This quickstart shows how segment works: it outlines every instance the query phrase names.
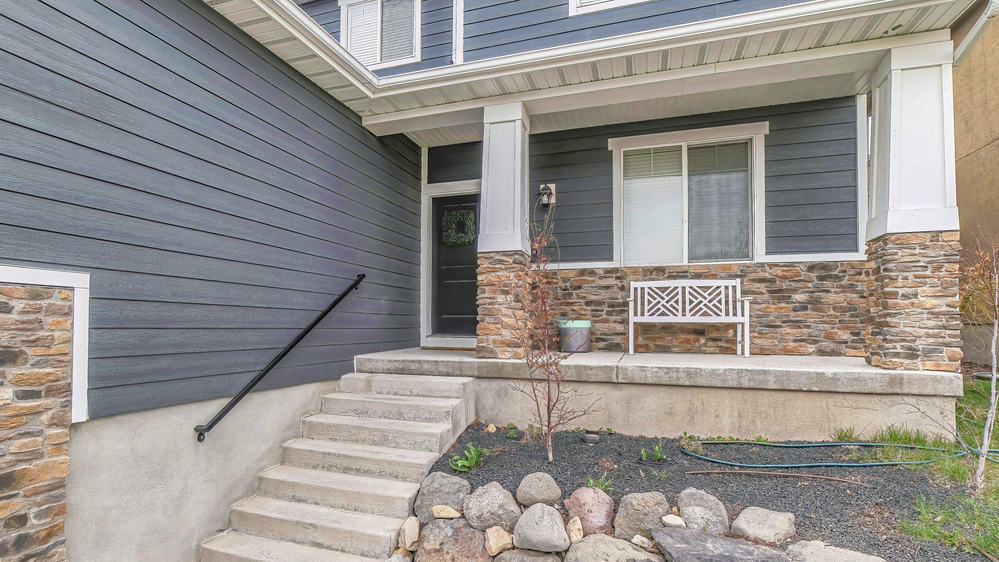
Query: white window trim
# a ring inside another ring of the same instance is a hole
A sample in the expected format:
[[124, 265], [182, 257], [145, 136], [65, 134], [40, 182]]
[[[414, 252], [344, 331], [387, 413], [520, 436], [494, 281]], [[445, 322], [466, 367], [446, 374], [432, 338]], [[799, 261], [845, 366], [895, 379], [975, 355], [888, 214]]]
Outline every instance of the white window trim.
[[14, 266], [0, 265], [0, 284], [37, 285], [41, 286], [73, 289], [72, 373], [71, 390], [71, 423], [85, 422], [89, 417], [87, 393], [89, 388], [88, 375], [89, 351], [89, 319], [90, 273], [61, 271]]
[[[623, 259], [623, 151], [629, 150], [679, 144], [683, 146], [683, 158], [686, 159], [686, 148], [688, 144], [715, 142], [749, 141], [751, 145], [751, 179], [753, 243], [751, 247], [751, 256], [748, 260], [707, 262], [690, 262], [687, 258], [688, 244], [685, 219], [684, 224], [684, 261], [677, 263], [628, 264], [629, 267], [676, 265], [696, 265], [722, 263], [752, 263], [756, 257], [765, 256], [765, 221], [756, 218], [765, 216], [764, 136], [769, 133], [769, 122], [756, 122], [729, 126], [705, 128], [608, 139], [608, 149], [613, 152], [613, 193], [612, 197], [613, 217], [613, 263], [621, 267]], [[686, 177], [684, 177], [684, 196], [686, 199]]]
[[647, 2], [652, 0], [606, 0], [602, 3], [585, 6], [580, 6], [580, 0], [568, 0], [569, 14], [570, 17], [580, 15], [633, 5]]
[[[414, 52], [413, 56], [386, 62], [380, 62], [381, 54], [381, 20], [382, 0], [377, 0], [377, 25], [376, 50], [379, 61], [365, 67], [371, 71], [421, 62], [421, 45], [422, 41], [421, 34], [422, 0], [414, 0]], [[346, 48], [347, 44], [348, 26], [346, 8], [351, 5], [361, 3], [369, 0], [338, 0], [340, 12], [340, 43]]]

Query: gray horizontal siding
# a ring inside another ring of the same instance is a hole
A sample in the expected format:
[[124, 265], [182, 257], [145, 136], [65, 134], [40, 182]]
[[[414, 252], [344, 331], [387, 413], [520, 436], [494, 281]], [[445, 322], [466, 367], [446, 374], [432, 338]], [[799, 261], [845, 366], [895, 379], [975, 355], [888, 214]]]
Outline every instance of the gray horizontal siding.
[[[452, 0], [418, 0], [421, 4], [421, 58], [419, 62], [382, 69], [375, 71], [378, 76], [386, 76], [450, 65], [452, 60], [452, 25], [453, 21]], [[299, 3], [302, 9], [338, 41], [340, 40], [340, 12], [338, 0], [313, 0]]]
[[457, 144], [428, 148], [427, 163], [428, 183], [436, 183], [465, 180], [480, 179], [482, 167], [482, 142], [477, 142]]
[[568, 0], [465, 0], [464, 33], [465, 61], [471, 61], [645, 31], [796, 4], [807, 0], [657, 0], [570, 17], [568, 13]]
[[555, 229], [562, 261], [600, 261], [613, 259], [612, 204], [612, 153], [606, 148], [610, 138], [759, 121], [770, 122], [770, 133], [766, 138], [766, 247], [769, 254], [811, 252], [821, 253], [855, 251], [857, 247], [857, 208], [855, 111], [853, 97], [759, 108], [530, 135], [531, 190], [543, 183], [557, 183], [557, 198]]
[[306, 80], [198, 0], [95, 1], [49, 0], [28, 3], [0, 2], [0, 74], [0, 201], [0, 263], [91, 272], [90, 414], [94, 417], [232, 395], [359, 273], [368, 274], [364, 283], [266, 379], [263, 389], [334, 378], [350, 370], [353, 354], [414, 345], [418, 342], [419, 150], [402, 137], [378, 139], [361, 127], [359, 117]]

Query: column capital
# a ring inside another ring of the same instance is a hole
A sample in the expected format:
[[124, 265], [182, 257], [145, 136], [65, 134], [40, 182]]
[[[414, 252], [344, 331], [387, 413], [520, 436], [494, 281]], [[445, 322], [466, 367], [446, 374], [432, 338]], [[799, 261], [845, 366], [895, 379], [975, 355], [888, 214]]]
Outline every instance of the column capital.
[[489, 124], [516, 121], [522, 121], [526, 129], [530, 130], [530, 117], [523, 102], [512, 102], [510, 103], [500, 104], [487, 106], [483, 108], [483, 124]]

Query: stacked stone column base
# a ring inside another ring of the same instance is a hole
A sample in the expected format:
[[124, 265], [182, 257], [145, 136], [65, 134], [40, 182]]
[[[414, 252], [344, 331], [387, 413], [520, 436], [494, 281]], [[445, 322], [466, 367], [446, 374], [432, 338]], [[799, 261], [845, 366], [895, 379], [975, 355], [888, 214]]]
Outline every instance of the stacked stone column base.
[[519, 359], [524, 357], [524, 352], [516, 335], [518, 328], [524, 324], [530, 300], [530, 288], [528, 278], [529, 257], [524, 251], [480, 252], [478, 256], [477, 281], [478, 285], [477, 294], [478, 317], [477, 330], [477, 356], [485, 358]]
[[874, 366], [891, 369], [959, 371], [962, 356], [960, 300], [959, 293], [960, 257], [959, 231], [887, 234], [869, 242], [867, 253], [872, 276], [868, 302], [867, 339], [866, 361]]

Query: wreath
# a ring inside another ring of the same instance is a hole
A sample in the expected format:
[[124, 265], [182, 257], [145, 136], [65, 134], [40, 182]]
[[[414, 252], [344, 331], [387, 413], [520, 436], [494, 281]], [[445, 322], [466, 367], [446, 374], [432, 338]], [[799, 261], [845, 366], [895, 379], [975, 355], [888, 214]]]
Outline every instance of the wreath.
[[470, 209], [450, 209], [444, 211], [441, 218], [441, 236], [443, 244], [448, 247], [457, 247], [470, 245], [476, 241], [476, 215], [474, 211]]

